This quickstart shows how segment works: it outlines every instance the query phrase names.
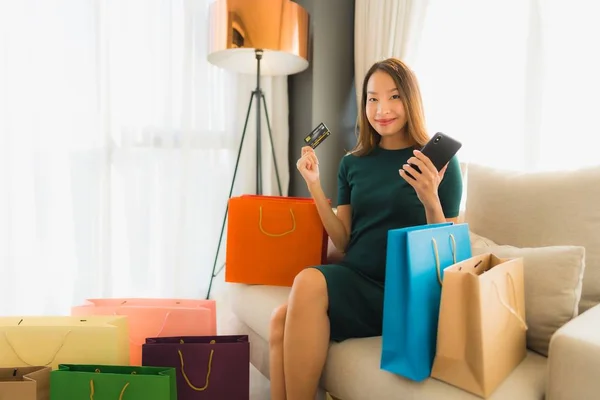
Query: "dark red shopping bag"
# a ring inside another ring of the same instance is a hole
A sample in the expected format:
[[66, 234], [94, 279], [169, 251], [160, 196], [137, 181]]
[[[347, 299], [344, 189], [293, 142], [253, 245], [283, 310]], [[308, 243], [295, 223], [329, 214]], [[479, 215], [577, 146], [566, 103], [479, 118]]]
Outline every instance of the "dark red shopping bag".
[[236, 335], [232, 336], [209, 336], [148, 338], [142, 348], [142, 366], [174, 367], [177, 372], [177, 391], [179, 400], [249, 400], [249, 370], [250, 362], [249, 357], [250, 349], [247, 335]]

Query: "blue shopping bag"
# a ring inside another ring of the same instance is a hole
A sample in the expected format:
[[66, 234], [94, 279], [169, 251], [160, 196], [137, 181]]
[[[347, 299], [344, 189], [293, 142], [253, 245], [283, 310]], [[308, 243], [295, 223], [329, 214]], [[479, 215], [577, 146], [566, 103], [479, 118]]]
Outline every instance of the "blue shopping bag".
[[382, 369], [415, 381], [421, 381], [429, 377], [436, 351], [436, 344], [443, 269], [472, 257], [468, 224], [441, 223], [391, 230], [388, 233], [384, 304], [381, 364]]

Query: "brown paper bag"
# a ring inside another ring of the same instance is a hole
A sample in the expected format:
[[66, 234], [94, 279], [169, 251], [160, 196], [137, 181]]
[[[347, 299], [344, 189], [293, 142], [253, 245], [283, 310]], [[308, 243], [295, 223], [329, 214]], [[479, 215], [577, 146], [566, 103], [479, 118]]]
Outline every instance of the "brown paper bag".
[[16, 368], [0, 368], [0, 400], [50, 400], [49, 392], [50, 386], [50, 373], [52, 369], [49, 367], [20, 367]]
[[526, 335], [523, 262], [521, 258], [511, 259], [501, 259], [488, 253], [465, 260], [444, 270], [438, 327], [437, 346], [431, 376], [484, 398], [490, 396], [526, 356]]

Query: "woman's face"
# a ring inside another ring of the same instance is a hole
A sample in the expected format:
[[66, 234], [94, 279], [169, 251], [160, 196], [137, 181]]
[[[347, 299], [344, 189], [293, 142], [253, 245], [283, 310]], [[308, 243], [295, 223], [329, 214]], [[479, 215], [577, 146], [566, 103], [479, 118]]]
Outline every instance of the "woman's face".
[[367, 83], [367, 91], [366, 112], [367, 118], [372, 127], [382, 136], [390, 136], [399, 134], [405, 126], [407, 121], [405, 109], [403, 104], [400, 98], [398, 89], [392, 77], [384, 71], [379, 70], [372, 74]]

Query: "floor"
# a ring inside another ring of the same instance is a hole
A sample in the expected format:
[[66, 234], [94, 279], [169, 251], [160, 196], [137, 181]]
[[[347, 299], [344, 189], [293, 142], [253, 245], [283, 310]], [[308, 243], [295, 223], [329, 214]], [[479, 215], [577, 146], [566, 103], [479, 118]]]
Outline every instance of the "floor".
[[270, 400], [269, 391], [269, 381], [255, 368], [251, 364], [250, 379], [250, 400]]

